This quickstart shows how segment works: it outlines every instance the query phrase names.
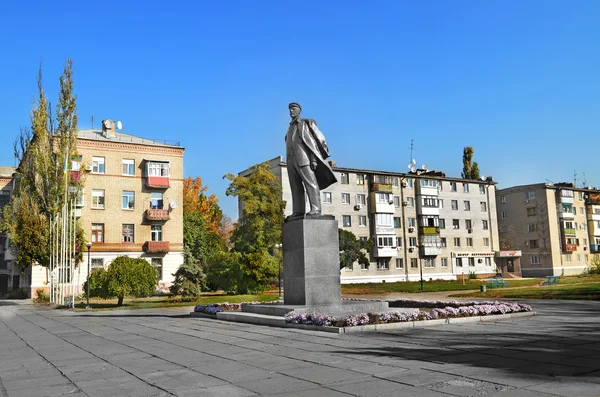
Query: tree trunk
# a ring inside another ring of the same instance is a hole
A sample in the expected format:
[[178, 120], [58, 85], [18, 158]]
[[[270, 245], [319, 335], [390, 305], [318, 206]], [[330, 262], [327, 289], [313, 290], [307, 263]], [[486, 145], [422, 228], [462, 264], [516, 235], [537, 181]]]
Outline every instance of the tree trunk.
[[117, 306], [122, 306], [123, 304], [124, 297], [123, 296], [119, 296], [118, 299]]

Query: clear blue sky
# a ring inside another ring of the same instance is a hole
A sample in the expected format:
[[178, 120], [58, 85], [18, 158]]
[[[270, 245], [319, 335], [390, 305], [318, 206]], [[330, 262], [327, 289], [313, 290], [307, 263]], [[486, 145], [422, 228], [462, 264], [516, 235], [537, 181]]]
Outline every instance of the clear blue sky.
[[600, 1], [259, 1], [47, 1], [5, 0], [0, 6], [0, 46], [3, 55], [0, 70], [1, 165], [13, 165], [11, 144], [22, 126], [28, 125], [31, 104], [36, 92], [36, 72], [42, 60], [47, 92], [54, 105], [60, 74], [66, 57], [73, 59], [80, 128], [91, 128], [91, 118], [121, 120], [127, 133], [150, 138], [179, 140], [185, 148], [185, 176], [199, 176], [219, 198], [225, 214], [237, 219], [236, 201], [224, 195], [228, 183], [221, 176], [286, 153], [283, 139], [289, 120], [287, 104], [295, 100], [303, 105], [303, 116], [315, 118], [327, 139], [333, 158], [339, 166], [404, 172], [410, 157], [410, 139], [414, 139], [414, 159], [451, 176], [460, 176], [463, 146], [472, 145], [482, 174], [494, 176], [500, 188], [526, 183], [572, 181], [576, 170], [578, 186], [586, 179], [588, 185], [600, 186], [600, 50]]

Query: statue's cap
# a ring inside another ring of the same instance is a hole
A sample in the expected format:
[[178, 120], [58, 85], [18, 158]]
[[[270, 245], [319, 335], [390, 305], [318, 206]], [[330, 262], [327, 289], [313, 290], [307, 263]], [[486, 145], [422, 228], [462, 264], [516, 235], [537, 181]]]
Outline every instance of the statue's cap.
[[295, 102], [293, 102], [288, 105], [288, 108], [297, 107], [301, 110], [302, 110], [302, 108], [300, 104]]

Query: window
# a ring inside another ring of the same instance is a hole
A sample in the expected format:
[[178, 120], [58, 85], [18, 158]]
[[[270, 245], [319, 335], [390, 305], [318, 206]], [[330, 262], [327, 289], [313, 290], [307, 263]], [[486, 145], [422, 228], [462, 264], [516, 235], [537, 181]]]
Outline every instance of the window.
[[401, 226], [401, 218], [399, 217], [395, 217], [393, 218], [394, 224], [394, 228], [400, 228]]
[[392, 237], [378, 237], [378, 246], [379, 248], [386, 247], [394, 247], [393, 242], [394, 244], [394, 238]]
[[402, 237], [396, 237], [396, 246], [399, 248], [403, 247], [402, 246]]
[[104, 190], [92, 190], [92, 206], [90, 206], [94, 209], [104, 209], [105, 207], [105, 203]]
[[441, 247], [443, 248], [447, 247], [447, 244], [445, 236], [444, 238], [443, 236], [440, 240]]
[[412, 178], [408, 178], [406, 179], [407, 187], [407, 188], [411, 188], [412, 190], [413, 186], [413, 180]]
[[482, 229], [484, 230], [488, 230], [489, 226], [488, 225], [488, 220], [482, 220]]
[[534, 207], [530, 207], [528, 208], [527, 209], [527, 216], [535, 216], [536, 214], [536, 208]]
[[378, 258], [377, 263], [377, 270], [388, 270], [389, 268], [389, 258]]
[[540, 264], [540, 260], [539, 256], [535, 255], [531, 255], [533, 256], [530, 256], [530, 263], [533, 264]]
[[439, 221], [439, 225], [440, 229], [445, 229], [445, 220], [444, 218], [440, 218]]
[[152, 258], [151, 260], [151, 264], [154, 268], [157, 274], [159, 280], [163, 280], [163, 259], [161, 258]]
[[456, 182], [450, 182], [450, 190], [451, 192], [455, 192], [457, 191], [457, 187]]
[[483, 212], [487, 212], [487, 203], [485, 202], [480, 202], [481, 211]]
[[91, 269], [98, 268], [103, 268], [104, 266], [104, 259], [102, 258], [92, 258], [91, 261]]
[[501, 196], [500, 198], [501, 204], [506, 204], [506, 198], [505, 196]]
[[400, 186], [399, 185], [399, 179], [398, 177], [394, 177], [393, 180], [393, 185], [396, 187]]
[[412, 258], [410, 259], [411, 263], [411, 268], [414, 269], [418, 269], [418, 259], [416, 258]]
[[356, 198], [357, 204], [363, 205], [363, 207], [366, 203], [366, 196], [363, 194], [357, 194]]
[[451, 209], [454, 210], [458, 210], [458, 201], [456, 200], [451, 200]]
[[104, 224], [94, 224], [93, 222], [92, 227], [92, 236], [91, 241], [94, 243], [104, 243]]
[[399, 269], [403, 269], [404, 267], [404, 262], [403, 258], [396, 258], [396, 268]]
[[584, 207], [580, 207], [580, 212], [582, 215], [585, 214]]
[[123, 191], [122, 194], [122, 209], [131, 210], [135, 209], [134, 208], [134, 192], [132, 191]]
[[416, 247], [417, 245], [417, 238], [415, 237], [410, 237], [409, 240], [409, 247]]
[[459, 219], [454, 219], [452, 220], [453, 224], [453, 229], [459, 229], [460, 227], [459, 223]]
[[384, 226], [392, 228], [393, 224], [393, 214], [377, 213], [374, 218], [375, 224], [377, 226]]
[[483, 240], [483, 244], [485, 247], [489, 247], [490, 246], [490, 242], [489, 238], [484, 237]]
[[572, 254], [566, 254], [565, 256], [565, 260], [567, 263], [571, 263], [572, 261]]
[[460, 244], [460, 239], [459, 237], [455, 237], [454, 240], [454, 247], [458, 247], [462, 246]]
[[369, 264], [360, 263], [360, 269], [363, 270], [368, 270], [369, 268]]
[[448, 258], [444, 257], [440, 258], [440, 263], [442, 268], [447, 268], [448, 266]]
[[466, 240], [466, 246], [469, 247], [473, 247], [473, 238], [469, 237], [467, 237]]
[[407, 207], [412, 208], [414, 207], [415, 201], [414, 203], [414, 198], [412, 197], [408, 197], [407, 199], [407, 203], [408, 203]]
[[342, 173], [340, 174], [341, 178], [341, 184], [349, 184], [349, 174], [347, 173]]
[[439, 207], [438, 200], [436, 196], [422, 196], [422, 203], [423, 207], [436, 208], [438, 208]]
[[470, 201], [466, 200], [464, 202], [464, 210], [466, 211], [470, 211]]
[[377, 202], [382, 203], [393, 203], [393, 197], [391, 193], [387, 193], [377, 192], [376, 194], [376, 198]]
[[148, 172], [148, 176], [169, 177], [169, 163], [152, 162], [148, 162], [147, 166]]
[[332, 197], [331, 192], [323, 192], [323, 202], [331, 204], [332, 202]]
[[462, 259], [463, 258], [456, 258], [456, 265], [457, 267], [461, 267], [463, 266]]
[[407, 218], [407, 221], [408, 227], [416, 227], [416, 218]]
[[134, 166], [135, 166], [134, 161], [133, 159], [123, 159], [122, 162], [122, 175], [127, 176], [133, 176], [135, 175], [135, 171]]
[[475, 266], [475, 258], [471, 257], [469, 257], [468, 260], [468, 266], [473, 267]]
[[420, 181], [420, 185], [423, 187], [429, 187], [436, 188], [437, 186], [438, 185], [436, 180], [425, 179], [421, 179]]
[[[79, 208], [84, 207], [85, 203], [84, 191], [82, 189], [77, 192], [77, 196], [75, 200], [75, 206]], [[1, 204], [0, 206], [0, 210], [2, 208]]]
[[162, 225], [151, 225], [151, 240], [154, 241], [162, 241], [163, 236], [162, 235]]
[[344, 215], [342, 216], [343, 220], [343, 226], [346, 227], [350, 227], [351, 225], [351, 216], [349, 215]]
[[93, 157], [92, 160], [92, 173], [99, 174], [104, 174], [105, 172], [105, 158], [103, 157]]
[[573, 206], [572, 208], [573, 210], [573, 214], [576, 215], [577, 215], [577, 212], [576, 207]]
[[367, 226], [367, 217], [363, 215], [359, 215], [361, 216], [358, 216], [359, 224], [359, 226]]
[[394, 196], [393, 201], [394, 199], [394, 206], [397, 208], [401, 207], [400, 206], [400, 197], [398, 196]]
[[532, 223], [531, 223], [529, 224], [528, 225], [528, 232], [533, 232], [537, 230], [537, 225]]
[[350, 194], [348, 193], [341, 193], [342, 204], [350, 204]]
[[525, 199], [528, 200], [535, 200], [535, 193], [534, 191], [532, 192], [526, 192], [525, 195]]
[[529, 246], [529, 248], [539, 248], [538, 241], [538, 240], [534, 239], [536, 240], [529, 240], [528, 244]]
[[435, 259], [433, 258], [425, 258], [424, 261], [424, 268], [435, 268]]
[[153, 209], [163, 209], [164, 203], [163, 198], [163, 194], [159, 192], [152, 192], [151, 195], [150, 204], [150, 208]]
[[443, 199], [438, 199], [439, 207], [441, 209], [445, 208], [444, 207], [443, 203]]
[[584, 193], [580, 191], [579, 193], [578, 191], [579, 199], [580, 201], [584, 199], [583, 194]]
[[465, 222], [465, 228], [468, 229], [472, 229], [472, 221], [470, 219], [466, 219]]
[[580, 263], [581, 263], [581, 254], [577, 254], [577, 262]]
[[507, 213], [506, 211], [502, 211], [501, 214], [501, 219], [507, 219]]
[[125, 243], [133, 243], [134, 241], [134, 225], [132, 224], [123, 224], [122, 227], [122, 242]]
[[365, 183], [365, 175], [363, 174], [357, 174], [356, 177], [357, 185], [364, 185]]
[[490, 257], [486, 257], [484, 258], [485, 260], [485, 266], [491, 266], [492, 264], [491, 258]]
[[485, 185], [483, 184], [479, 184], [479, 193], [481, 194], [485, 194]]
[[463, 192], [465, 193], [469, 193], [469, 185], [468, 183], [464, 183], [462, 184], [463, 188]]

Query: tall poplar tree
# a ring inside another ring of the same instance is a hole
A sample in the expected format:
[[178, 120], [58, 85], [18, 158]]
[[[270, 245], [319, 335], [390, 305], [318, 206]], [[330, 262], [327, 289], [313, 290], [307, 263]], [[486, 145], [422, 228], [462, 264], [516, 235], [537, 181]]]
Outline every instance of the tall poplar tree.
[[469, 146], [465, 146], [463, 152], [463, 170], [461, 174], [462, 178], [467, 179], [479, 179], [480, 175], [479, 174], [478, 162], [473, 162], [474, 151], [473, 147]]

